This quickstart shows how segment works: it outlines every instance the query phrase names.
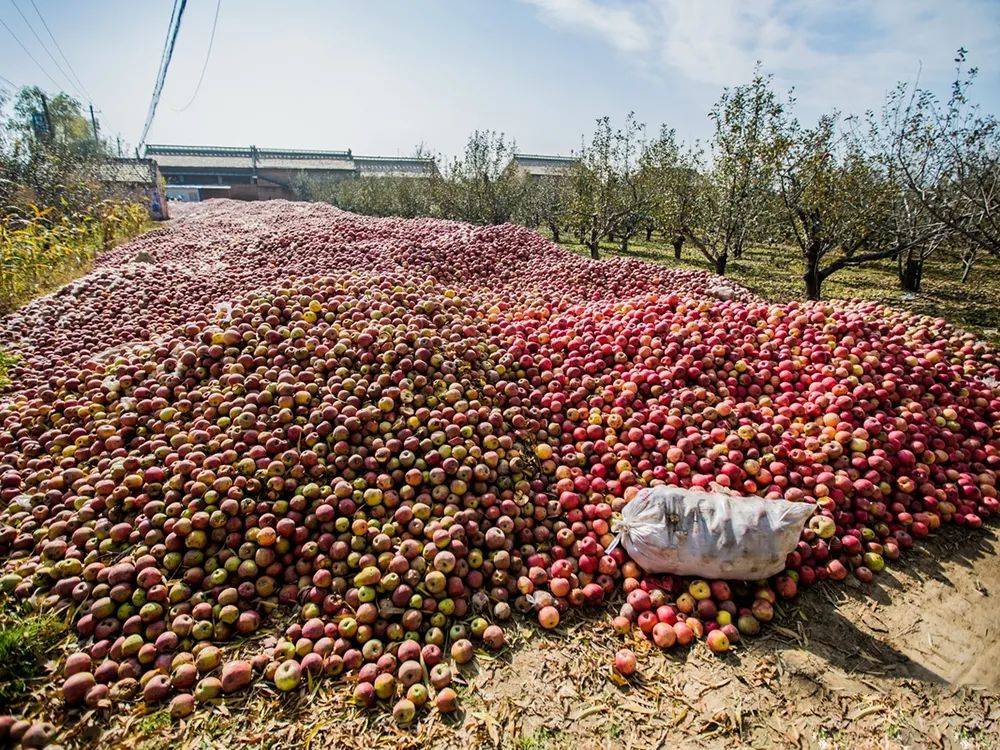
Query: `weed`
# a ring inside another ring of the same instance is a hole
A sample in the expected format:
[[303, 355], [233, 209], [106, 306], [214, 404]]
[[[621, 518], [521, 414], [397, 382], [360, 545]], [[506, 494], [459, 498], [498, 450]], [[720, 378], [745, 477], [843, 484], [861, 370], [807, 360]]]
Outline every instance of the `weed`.
[[543, 728], [539, 728], [529, 735], [519, 737], [515, 740], [514, 747], [518, 750], [552, 750], [554, 747], [554, 742], [559, 733]]
[[155, 732], [170, 725], [171, 721], [170, 716], [168, 711], [164, 709], [144, 716], [138, 723], [138, 729], [143, 734], [150, 734]]
[[7, 705], [23, 696], [27, 688], [27, 682], [42, 672], [42, 661], [46, 654], [59, 645], [67, 631], [67, 623], [54, 615], [29, 613], [8, 605], [0, 611], [0, 705]]
[[13, 367], [20, 361], [17, 355], [11, 354], [0, 348], [0, 391], [10, 384], [8, 375], [9, 371]]

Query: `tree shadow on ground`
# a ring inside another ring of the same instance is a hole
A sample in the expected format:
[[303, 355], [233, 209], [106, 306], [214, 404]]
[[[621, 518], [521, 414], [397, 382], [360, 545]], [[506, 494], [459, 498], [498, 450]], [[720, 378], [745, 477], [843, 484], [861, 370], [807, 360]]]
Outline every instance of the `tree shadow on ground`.
[[[955, 584], [946, 571], [944, 562], [955, 563], [970, 571], [977, 561], [997, 552], [997, 533], [993, 528], [985, 527], [972, 533], [959, 527], [948, 526], [933, 537], [920, 541], [900, 560], [881, 573], [872, 584], [862, 584], [853, 578], [837, 584], [827, 582], [803, 591], [795, 601], [779, 606], [778, 623], [794, 609], [798, 609], [804, 623], [798, 634], [788, 630], [785, 636], [772, 627], [770, 634], [766, 628], [763, 643], [771, 640], [779, 652], [790, 649], [805, 650], [848, 673], [914, 679], [938, 685], [949, 683], [943, 676], [898, 650], [886, 641], [891, 636], [868, 605], [874, 602], [885, 607], [906, 590], [896, 571], [904, 572], [918, 582], [933, 580], [951, 587]], [[860, 606], [870, 633], [840, 612], [842, 606], [852, 602]]]

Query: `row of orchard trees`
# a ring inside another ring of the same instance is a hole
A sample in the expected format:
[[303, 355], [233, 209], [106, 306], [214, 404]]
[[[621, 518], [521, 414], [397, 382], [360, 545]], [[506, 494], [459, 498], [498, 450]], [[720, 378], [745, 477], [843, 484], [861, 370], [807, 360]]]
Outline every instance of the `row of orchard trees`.
[[557, 205], [563, 226], [574, 232], [596, 258], [603, 238], [617, 239], [624, 249], [637, 231], [660, 232], [672, 243], [678, 258], [684, 244], [695, 249], [723, 275], [729, 261], [753, 245], [778, 244], [798, 249], [803, 260], [806, 295], [818, 300], [825, 280], [843, 268], [894, 258], [903, 290], [919, 292], [924, 263], [932, 254], [945, 250], [961, 259], [963, 281], [979, 253], [1000, 254], [1000, 125], [971, 102], [968, 91], [976, 71], [962, 75], [961, 68], [948, 98], [943, 101], [918, 86], [902, 84], [892, 91], [882, 109], [859, 116], [823, 115], [813, 124], [802, 124], [794, 114], [794, 99], [778, 97], [768, 76], [758, 72], [750, 83], [725, 90], [710, 113], [714, 131], [707, 143], [679, 144], [673, 131], [663, 128], [650, 138], [631, 116], [617, 131], [603, 118], [557, 202], [547, 195], [539, 199], [544, 206]]
[[347, 209], [368, 214], [410, 216], [431, 215], [490, 225], [512, 221], [549, 228], [557, 242], [569, 233], [598, 258], [602, 242], [612, 240], [625, 250], [636, 235], [662, 235], [679, 258], [685, 246], [699, 253], [722, 275], [730, 261], [752, 246], [775, 245], [796, 249], [802, 256], [807, 297], [818, 300], [824, 280], [844, 268], [894, 258], [903, 290], [918, 292], [925, 260], [941, 250], [961, 259], [963, 281], [979, 253], [1000, 254], [1000, 147], [1000, 129], [994, 116], [982, 112], [968, 97], [975, 70], [964, 71], [964, 51], [958, 52], [958, 72], [949, 97], [942, 99], [914, 84], [899, 84], [879, 111], [850, 116], [832, 112], [806, 124], [796, 118], [794, 98], [777, 94], [769, 76], [757, 70], [751, 82], [725, 90], [710, 112], [712, 135], [706, 142], [682, 143], [667, 126], [651, 133], [630, 114], [618, 128], [602, 117], [571, 170], [563, 176], [528, 179], [512, 165], [516, 146], [499, 133], [475, 132], [464, 153], [424, 181], [383, 177], [328, 184], [302, 183], [299, 193], [306, 198], [328, 200]]

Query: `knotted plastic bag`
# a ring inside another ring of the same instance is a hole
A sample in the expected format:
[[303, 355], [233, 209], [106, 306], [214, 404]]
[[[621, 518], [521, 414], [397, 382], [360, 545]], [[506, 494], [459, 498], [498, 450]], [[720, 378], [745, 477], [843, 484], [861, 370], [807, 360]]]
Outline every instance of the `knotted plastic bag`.
[[753, 580], [766, 578], [784, 569], [787, 555], [794, 550], [806, 521], [814, 513], [815, 505], [775, 499], [735, 496], [663, 486], [642, 489], [622, 510], [622, 520], [613, 527], [630, 557], [646, 572], [704, 576], [709, 578]]

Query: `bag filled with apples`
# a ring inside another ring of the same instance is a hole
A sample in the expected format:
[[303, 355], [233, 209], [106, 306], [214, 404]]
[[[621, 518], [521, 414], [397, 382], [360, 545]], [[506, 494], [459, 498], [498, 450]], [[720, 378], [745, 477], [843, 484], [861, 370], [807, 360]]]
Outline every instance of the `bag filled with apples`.
[[757, 497], [745, 497], [665, 486], [642, 489], [622, 510], [622, 519], [616, 526], [618, 538], [634, 561], [647, 572], [698, 576], [723, 579], [760, 580], [780, 572], [785, 568], [787, 555], [794, 550], [806, 521], [815, 512], [812, 504]]

